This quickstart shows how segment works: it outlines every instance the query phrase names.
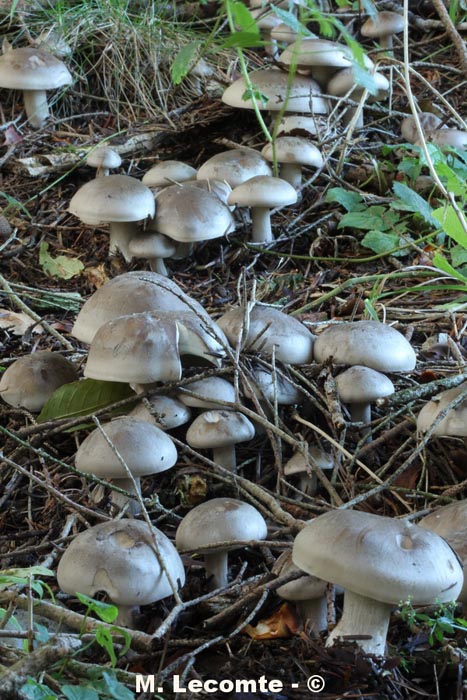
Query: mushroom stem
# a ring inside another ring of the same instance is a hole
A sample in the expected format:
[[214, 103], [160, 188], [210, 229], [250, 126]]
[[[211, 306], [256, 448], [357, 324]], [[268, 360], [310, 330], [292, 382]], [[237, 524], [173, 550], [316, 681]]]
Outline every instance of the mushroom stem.
[[229, 445], [225, 446], [213, 448], [213, 461], [220, 465], [231, 472], [235, 473], [237, 468], [236, 458], [236, 454], [235, 445]]
[[316, 494], [317, 486], [317, 478], [315, 473], [310, 474], [306, 471], [300, 473], [299, 478], [299, 489], [305, 494], [309, 496], [313, 496]]
[[310, 631], [312, 636], [317, 637], [321, 631], [326, 631], [328, 626], [327, 617], [327, 601], [325, 596], [321, 596], [318, 598], [310, 599], [297, 602], [297, 607], [301, 615], [305, 621], [307, 627]]
[[46, 93], [44, 90], [23, 90], [23, 99], [25, 112], [32, 127], [38, 129], [42, 128], [49, 115], [49, 108]]
[[204, 555], [206, 578], [212, 578], [210, 588], [213, 590], [219, 588], [223, 588], [228, 585], [228, 555], [226, 551], [216, 551], [218, 552], [206, 553]]
[[300, 163], [282, 163], [280, 169], [280, 177], [291, 185], [297, 190], [300, 190], [302, 183], [302, 169]]
[[110, 255], [116, 254], [117, 251], [120, 251], [126, 261], [130, 262], [133, 256], [131, 254], [129, 250], [129, 244], [135, 232], [135, 222], [110, 222], [110, 229], [109, 254]]
[[379, 37], [379, 41], [381, 49], [386, 49], [387, 53], [393, 54], [393, 34], [389, 34], [389, 35]]
[[163, 258], [152, 258], [148, 260], [151, 271], [158, 273], [162, 276], [169, 277], [169, 273]]
[[381, 656], [385, 655], [386, 640], [392, 606], [387, 603], [379, 602], [350, 591], [346, 589], [344, 593], [344, 606], [341, 619], [329, 636], [326, 642], [327, 648], [340, 640], [355, 641], [365, 653]]
[[261, 207], [252, 207], [251, 211], [252, 221], [252, 243], [267, 243], [273, 241], [269, 208]]
[[371, 421], [371, 403], [349, 403], [348, 407], [352, 422], [361, 422], [368, 425]]
[[140, 610], [139, 606], [132, 606], [118, 605], [118, 615], [114, 623], [115, 625], [125, 627], [129, 629], [135, 629], [135, 622], [134, 620], [135, 616]]
[[[111, 502], [113, 506], [119, 510], [123, 509], [128, 503], [128, 512], [134, 515], [138, 515], [141, 511], [139, 500], [130, 498], [116, 491], [112, 490], [111, 495]], [[130, 479], [112, 479], [112, 483], [118, 487], [136, 496], [141, 495], [141, 489], [140, 480], [138, 477], [134, 477], [134, 482]], [[136, 490], [134, 485], [134, 483], [136, 486]]]

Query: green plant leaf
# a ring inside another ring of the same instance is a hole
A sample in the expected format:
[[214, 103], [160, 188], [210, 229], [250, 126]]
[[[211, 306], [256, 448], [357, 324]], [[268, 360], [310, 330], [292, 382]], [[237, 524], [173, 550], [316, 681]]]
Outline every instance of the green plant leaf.
[[457, 270], [445, 259], [443, 255], [439, 253], [435, 253], [433, 257], [433, 265], [439, 269], [446, 273], [452, 277], [461, 281], [467, 285], [467, 277]]
[[222, 48], [251, 48], [260, 47], [267, 43], [262, 40], [258, 34], [252, 32], [240, 31], [238, 32], [232, 32], [225, 40], [222, 45]]
[[450, 251], [451, 261], [452, 265], [457, 268], [463, 265], [467, 264], [467, 250], [461, 245], [457, 245], [452, 247]]
[[417, 213], [428, 223], [437, 229], [439, 229], [439, 223], [433, 216], [431, 206], [417, 193], [405, 184], [404, 183], [394, 182], [393, 186], [393, 190], [398, 199], [390, 205], [395, 209], [409, 211]]
[[57, 696], [49, 687], [30, 678], [26, 682], [20, 689], [21, 697], [27, 700], [58, 700]]
[[106, 692], [115, 700], [134, 700], [135, 696], [130, 690], [117, 679], [115, 673], [109, 670], [110, 671], [103, 671], [102, 677], [106, 687]]
[[78, 685], [80, 686], [62, 685], [61, 690], [62, 694], [69, 700], [99, 700], [99, 695], [94, 688]]
[[[338, 225], [338, 229], [344, 228], [346, 227], [367, 230], [385, 228], [382, 216], [384, 209], [383, 207], [372, 207], [364, 210], [365, 211], [349, 212], [343, 215]], [[373, 211], [377, 209], [382, 211]]]
[[176, 55], [171, 66], [170, 71], [172, 82], [176, 85], [180, 84], [189, 71], [195, 63], [194, 59], [202, 42], [198, 40], [190, 42], [181, 48]]
[[56, 390], [46, 403], [37, 419], [38, 423], [63, 418], [71, 418], [91, 414], [113, 403], [135, 395], [127, 384], [118, 382], [109, 382], [91, 379], [84, 379], [63, 385]]
[[39, 255], [39, 263], [46, 274], [52, 277], [63, 279], [69, 279], [80, 274], [84, 268], [84, 264], [77, 258], [60, 255], [54, 258], [48, 253], [49, 244], [44, 241], [40, 244]]
[[400, 247], [404, 245], [404, 240], [397, 234], [393, 234], [376, 230], [367, 232], [361, 242], [362, 245], [372, 250], [378, 254], [390, 253], [395, 256], [409, 253], [406, 249], [403, 251], [396, 250]]
[[40, 581], [34, 580], [33, 576], [54, 576], [54, 572], [45, 567], [39, 565], [26, 568], [15, 568], [3, 570], [0, 571], [0, 591], [4, 590], [9, 587], [16, 585], [31, 585], [31, 587], [38, 595], [42, 597], [43, 591], [43, 585]]
[[76, 597], [86, 606], [88, 613], [91, 612], [95, 613], [97, 617], [103, 621], [109, 623], [114, 622], [118, 615], [118, 610], [117, 606], [96, 600], [84, 594], [76, 593]]
[[347, 212], [356, 212], [365, 210], [366, 206], [362, 201], [362, 197], [357, 193], [341, 187], [336, 187], [328, 189], [325, 199], [326, 202], [337, 202], [347, 210]]
[[450, 238], [467, 250], [467, 235], [457, 214], [452, 206], [451, 205], [440, 207], [432, 211], [432, 216], [440, 223], [443, 230]]
[[241, 30], [251, 34], [256, 34], [259, 39], [260, 33], [259, 28], [253, 15], [243, 2], [232, 0], [228, 0], [233, 19], [236, 26]]
[[112, 635], [109, 629], [100, 625], [95, 631], [95, 639], [98, 644], [106, 651], [109, 657], [112, 667], [115, 667], [117, 663], [117, 656], [115, 651], [114, 642]]

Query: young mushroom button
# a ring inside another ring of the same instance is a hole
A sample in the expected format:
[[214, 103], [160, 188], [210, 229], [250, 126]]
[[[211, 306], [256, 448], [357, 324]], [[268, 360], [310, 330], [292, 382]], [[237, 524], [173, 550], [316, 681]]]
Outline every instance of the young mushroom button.
[[234, 188], [228, 198], [228, 203], [251, 208], [252, 224], [252, 243], [266, 243], [274, 240], [271, 227], [270, 208], [283, 207], [297, 203], [297, 191], [285, 180], [270, 176], [255, 176]]
[[185, 573], [181, 559], [176, 549], [166, 535], [154, 527], [150, 529], [145, 522], [127, 519], [101, 523], [78, 534], [67, 548], [58, 565], [57, 578], [60, 588], [67, 594], [81, 593], [93, 597], [101, 590], [120, 608], [116, 624], [134, 628], [134, 615], [141, 605], [147, 605], [172, 595], [185, 581]]
[[212, 409], [197, 416], [188, 429], [186, 435], [186, 442], [195, 449], [213, 449], [213, 461], [234, 473], [237, 467], [235, 447], [237, 443], [248, 441], [255, 437], [255, 429], [253, 423], [241, 413], [235, 411], [216, 409]]
[[371, 423], [371, 403], [380, 398], [393, 394], [395, 389], [391, 380], [385, 375], [368, 367], [358, 365], [354, 365], [340, 374], [336, 378], [336, 386], [339, 397], [343, 403], [348, 405], [350, 415], [353, 422], [361, 421], [366, 424]]
[[192, 509], [184, 518], [178, 528], [176, 535], [176, 545], [179, 551], [188, 550], [196, 551], [203, 548], [216, 545], [223, 545], [213, 550], [203, 552], [205, 569], [207, 578], [212, 577], [211, 584], [212, 589], [224, 587], [228, 582], [228, 551], [241, 547], [241, 543], [251, 540], [261, 540], [267, 537], [267, 525], [261, 514], [253, 506], [238, 500], [230, 498], [215, 498], [201, 504]]
[[309, 523], [296, 537], [293, 548], [293, 562], [303, 571], [342, 586], [344, 590], [344, 607], [341, 619], [328, 638], [326, 645], [331, 646], [340, 639], [355, 640], [364, 652], [381, 656], [385, 654], [387, 633], [391, 609], [401, 601], [410, 600], [415, 606], [456, 600], [463, 586], [463, 571], [457, 557], [452, 549], [441, 537], [409, 522], [358, 511], [334, 510], [319, 516]]

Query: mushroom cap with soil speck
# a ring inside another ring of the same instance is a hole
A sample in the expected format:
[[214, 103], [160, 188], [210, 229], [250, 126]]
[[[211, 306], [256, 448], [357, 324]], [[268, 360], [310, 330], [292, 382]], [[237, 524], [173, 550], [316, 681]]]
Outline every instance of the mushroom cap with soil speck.
[[257, 152], [252, 149], [232, 149], [232, 150], [216, 154], [203, 163], [199, 169], [197, 177], [198, 180], [211, 180], [213, 179], [227, 182], [232, 189], [254, 176], [261, 175], [272, 175], [272, 169], [264, 158]]
[[191, 424], [187, 431], [186, 436], [187, 443], [192, 447], [198, 449], [211, 449], [233, 445], [253, 439], [255, 435], [255, 430], [254, 426], [248, 418], [239, 412], [221, 409], [210, 409], [197, 416]]

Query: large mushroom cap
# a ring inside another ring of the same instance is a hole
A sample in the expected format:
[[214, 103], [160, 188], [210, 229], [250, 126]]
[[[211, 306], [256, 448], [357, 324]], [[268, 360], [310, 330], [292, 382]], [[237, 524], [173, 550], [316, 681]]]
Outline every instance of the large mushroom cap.
[[232, 188], [237, 186], [254, 176], [261, 175], [272, 175], [272, 169], [263, 157], [258, 153], [251, 149], [233, 149], [229, 151], [216, 154], [203, 163], [198, 172], [197, 179], [212, 179], [227, 182]]
[[196, 550], [205, 546], [229, 542], [233, 548], [235, 542], [263, 539], [267, 536], [267, 526], [261, 514], [251, 505], [233, 498], [215, 498], [201, 504], [192, 509], [183, 519], [177, 530], [176, 541], [177, 548], [181, 550]]
[[[337, 69], [351, 67], [353, 59], [352, 52], [346, 45], [324, 39], [316, 38], [305, 38], [301, 37], [286, 47], [279, 57], [278, 62], [288, 67], [294, 65], [302, 69], [318, 66], [331, 67]], [[364, 58], [365, 66], [369, 68], [373, 66], [373, 62], [365, 54]]]
[[218, 238], [232, 232], [235, 228], [234, 220], [230, 209], [214, 194], [204, 189], [187, 184], [182, 186], [174, 185], [165, 188], [157, 194], [157, 211], [152, 228], [168, 236], [176, 241], [190, 243]]
[[317, 362], [325, 362], [331, 360], [337, 364], [364, 365], [382, 372], [410, 371], [414, 369], [416, 362], [415, 352], [404, 336], [392, 327], [376, 321], [357, 321], [332, 325], [327, 328], [319, 335], [314, 344], [314, 357]]
[[108, 281], [101, 287], [85, 302], [76, 319], [72, 332], [75, 337], [83, 342], [90, 343], [98, 329], [107, 322], [119, 316], [148, 311], [160, 311], [175, 312], [191, 310], [207, 322], [211, 322], [209, 315], [197, 301], [191, 298], [173, 281], [155, 272], [132, 271], [118, 276]]
[[6, 50], [0, 57], [0, 87], [12, 89], [27, 90], [48, 90], [58, 88], [71, 83], [72, 77], [65, 64], [60, 60], [50, 53], [42, 49], [27, 47]]
[[[288, 73], [272, 68], [250, 72], [249, 77], [254, 88], [267, 98], [267, 102], [257, 101], [260, 109], [271, 111], [280, 111], [284, 109], [288, 112], [328, 114], [328, 103], [321, 95], [321, 91], [318, 84], [312, 79], [305, 76], [295, 75], [290, 86]], [[248, 86], [242, 76], [229, 86], [223, 94], [222, 101], [231, 106], [238, 108], [253, 109], [252, 99], [243, 99]]]
[[[248, 328], [246, 333], [244, 349], [248, 351], [258, 352], [270, 357], [275, 349], [275, 357], [282, 362], [290, 364], [305, 364], [312, 361], [312, 350], [315, 337], [306, 327], [293, 317], [286, 314], [275, 308], [266, 306], [256, 303], [249, 312]], [[235, 346], [240, 338], [244, 321], [244, 310], [240, 307], [234, 307], [218, 319], [218, 324], [225, 333], [231, 344]]]
[[46, 351], [39, 351], [29, 355], [20, 357], [7, 368], [2, 375], [0, 382], [0, 397], [8, 404], [15, 407], [22, 407], [32, 412], [40, 411], [54, 391], [61, 386], [78, 380], [78, 376], [75, 365], [58, 353]]
[[408, 522], [357, 511], [335, 510], [315, 518], [296, 537], [293, 549], [293, 561], [303, 571], [337, 584], [359, 595], [388, 604], [396, 604], [400, 601], [409, 599], [417, 605], [456, 600], [463, 583], [462, 569], [453, 550], [441, 537]]
[[[156, 426], [135, 417], [124, 416], [102, 425], [102, 429], [125, 462], [135, 478], [162, 472], [172, 467], [177, 462], [177, 451], [173, 442], [169, 436]], [[112, 448], [99, 428], [95, 428], [85, 439], [81, 444], [75, 456], [75, 465], [79, 470], [105, 478], [127, 479], [127, 473], [116, 453]]]
[[145, 522], [127, 519], [101, 523], [78, 534], [66, 550], [59, 563], [57, 571], [57, 578], [60, 588], [65, 592], [71, 594], [78, 592], [92, 597], [100, 591], [105, 591], [112, 601], [118, 605], [131, 606], [149, 604], [173, 594], [173, 590], [159, 562], [153, 538], [156, 542], [158, 551], [175, 585], [184, 585], [185, 575], [183, 565], [176, 549], [165, 535], [154, 527], [150, 530]]
[[458, 386], [442, 392], [430, 399], [423, 407], [417, 417], [417, 432], [423, 434], [429, 430], [439, 414], [447, 411], [446, 415], [440, 420], [432, 434], [440, 436], [467, 436], [467, 396], [454, 408], [447, 410], [448, 405], [454, 401], [463, 393], [467, 392], [467, 382], [464, 382]]
[[134, 177], [120, 174], [115, 174], [105, 177], [97, 178], [86, 183], [78, 190], [72, 198], [69, 205], [69, 211], [80, 219], [85, 224], [96, 226], [111, 222], [128, 222], [139, 221], [149, 217], [153, 217], [155, 212], [155, 201], [151, 190]]

